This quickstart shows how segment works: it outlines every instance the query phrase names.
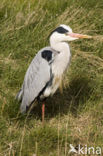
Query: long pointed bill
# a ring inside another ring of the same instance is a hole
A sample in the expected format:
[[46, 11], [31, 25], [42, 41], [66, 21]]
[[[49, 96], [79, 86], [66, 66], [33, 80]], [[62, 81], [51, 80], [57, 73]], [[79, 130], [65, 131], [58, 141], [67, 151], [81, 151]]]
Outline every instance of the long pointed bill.
[[89, 39], [93, 37], [92, 36], [80, 34], [74, 33], [70, 33], [68, 34], [70, 37], [79, 38], [85, 38]]

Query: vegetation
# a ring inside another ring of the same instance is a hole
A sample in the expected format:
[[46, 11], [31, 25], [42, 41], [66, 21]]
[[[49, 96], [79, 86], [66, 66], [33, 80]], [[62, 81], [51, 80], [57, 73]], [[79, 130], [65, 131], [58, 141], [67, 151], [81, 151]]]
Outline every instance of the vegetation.
[[[69, 156], [68, 152], [70, 148], [68, 144], [72, 144], [76, 147], [78, 144], [96, 147], [98, 146], [103, 148], [103, 19], [102, 21], [103, 13], [103, 2], [100, 0], [54, 0], [28, 0], [0, 0], [0, 156], [32, 156], [36, 154], [38, 156]], [[71, 65], [66, 76], [65, 76], [63, 93], [58, 92], [51, 98], [47, 99], [46, 110], [46, 120], [44, 128], [41, 121], [41, 104], [36, 105], [32, 114], [28, 115], [21, 115], [19, 111], [20, 103], [15, 101], [15, 97], [20, 88], [24, 78], [25, 73], [31, 61], [39, 49], [49, 44], [49, 40], [48, 37], [51, 31], [60, 24], [66, 24], [71, 26], [75, 32], [92, 35], [93, 39], [83, 39], [70, 43], [72, 55]]]

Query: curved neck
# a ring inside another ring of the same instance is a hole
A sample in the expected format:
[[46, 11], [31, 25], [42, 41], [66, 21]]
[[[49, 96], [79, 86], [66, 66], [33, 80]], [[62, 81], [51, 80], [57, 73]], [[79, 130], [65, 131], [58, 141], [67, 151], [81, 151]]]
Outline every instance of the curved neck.
[[61, 53], [57, 56], [59, 57], [56, 57], [53, 64], [52, 65], [52, 70], [54, 74], [59, 76], [62, 75], [67, 68], [69, 64], [71, 55], [69, 45], [65, 42], [57, 42], [57, 43], [53, 41], [54, 42], [50, 42], [51, 48], [55, 50], [60, 52]]
[[50, 44], [51, 48], [52, 48], [57, 51], [63, 52], [64, 51], [69, 51], [70, 53], [69, 48], [69, 47], [68, 43], [64, 42], [55, 42], [55, 40], [50, 40]]

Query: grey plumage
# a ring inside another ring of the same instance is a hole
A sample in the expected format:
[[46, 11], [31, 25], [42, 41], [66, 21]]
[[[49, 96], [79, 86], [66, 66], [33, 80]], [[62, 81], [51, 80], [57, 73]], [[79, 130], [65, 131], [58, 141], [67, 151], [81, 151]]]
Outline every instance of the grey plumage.
[[[21, 106], [20, 108], [21, 112], [25, 112], [26, 111], [26, 107], [30, 105], [35, 99], [46, 85], [47, 83], [49, 86], [49, 81], [50, 81], [52, 77], [51, 64], [54, 58], [58, 53], [59, 52], [53, 51], [50, 47], [46, 47], [42, 49], [36, 54], [36, 55], [32, 61], [26, 73], [23, 84], [21, 89], [17, 95], [17, 99], [22, 101]], [[52, 51], [52, 58], [49, 62], [45, 59], [42, 56], [42, 52], [46, 50], [48, 50]]]

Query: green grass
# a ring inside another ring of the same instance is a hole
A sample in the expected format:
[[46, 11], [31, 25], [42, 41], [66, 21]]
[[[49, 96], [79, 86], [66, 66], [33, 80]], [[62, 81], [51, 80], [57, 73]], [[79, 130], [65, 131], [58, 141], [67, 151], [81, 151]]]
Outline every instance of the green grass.
[[[70, 143], [77, 147], [78, 144], [92, 146], [99, 146], [103, 148], [103, 19], [102, 21], [103, 13], [103, 2], [100, 0], [93, 0], [89, 1], [85, 0], [48, 0], [37, 0], [33, 1], [23, 0], [0, 0], [0, 156], [33, 156], [35, 153], [39, 156], [68, 156], [69, 146]], [[41, 121], [41, 106], [40, 104], [36, 106], [33, 113], [29, 116], [20, 114], [19, 111], [20, 104], [15, 99], [16, 94], [20, 88], [24, 78], [25, 73], [31, 61], [40, 48], [50, 44], [48, 37], [51, 31], [60, 24], [66, 24], [72, 27], [74, 32], [82, 33], [92, 35], [94, 38], [90, 40], [80, 40], [70, 43], [72, 54], [71, 66], [70, 66], [64, 80], [64, 87], [62, 95], [59, 91], [51, 98], [48, 98], [46, 106], [46, 121], [44, 128]]]

